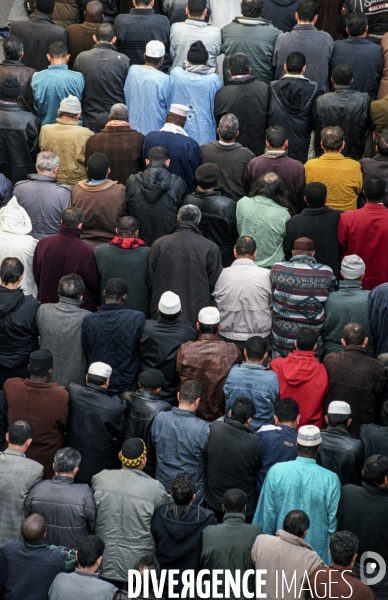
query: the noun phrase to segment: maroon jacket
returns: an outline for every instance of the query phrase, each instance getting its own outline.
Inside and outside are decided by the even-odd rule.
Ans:
[[[100,303],[100,280],[92,248],[80,240],[81,230],[76,228],[70,228],[60,225],[58,234],[40,240],[36,247],[33,262],[33,269],[34,277],[38,287],[38,298],[43,303],[58,303],[58,284],[61,277],[74,273],[81,276],[86,286],[82,308],[94,312]]]

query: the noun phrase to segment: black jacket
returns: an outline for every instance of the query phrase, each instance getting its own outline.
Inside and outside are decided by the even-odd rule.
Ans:
[[[361,485],[362,477],[362,471],[364,460],[364,444],[358,439],[351,437],[345,426],[339,425],[335,427],[329,427],[322,431],[322,442],[318,456],[317,463],[323,467],[337,474],[342,485],[350,484]]]
[[[21,289],[11,290],[0,285],[0,367],[11,368],[29,364],[29,354],[38,348],[38,330],[36,324],[36,315],[40,302],[30,295],[25,295]]]
[[[249,77],[240,79],[230,79],[227,84],[216,92],[214,103],[214,113],[217,124],[222,116],[229,113],[233,114],[238,118],[239,124],[239,136],[235,141],[248,148],[257,156],[261,155],[264,151],[268,101],[268,86],[263,82],[258,81],[252,76]]]
[[[79,470],[75,479],[76,483],[86,483],[90,485],[92,476],[105,469],[120,468],[120,462],[118,458],[118,454],[121,448],[121,440],[124,424],[125,402],[115,395],[111,395],[105,388],[89,383],[84,386],[72,383],[69,387],[69,414],[67,424],[67,445],[80,451],[82,459]]]
[[[228,197],[224,196],[222,190],[218,189],[208,191],[203,191],[195,190],[192,194],[185,197],[181,205],[193,204],[201,210],[201,220],[198,226],[204,237],[214,242],[220,249],[222,260],[222,264],[224,268],[229,267],[235,259],[233,252],[234,246],[238,238],[236,215],[236,202]]]
[[[209,506],[222,512],[222,499],[225,492],[230,489],[234,488],[242,490],[247,494],[247,515],[252,515],[255,511],[257,502],[256,485],[256,474],[260,465],[260,445],[258,437],[244,425],[229,419],[225,421],[216,421],[210,425],[210,433],[207,448],[207,470],[205,500]]]
[[[39,150],[39,142],[40,120],[30,112],[23,111],[16,103],[7,104],[0,101],[0,171],[14,184],[19,181],[26,179],[28,174],[35,172],[35,165],[37,154]]]
[[[281,80],[272,82],[269,87],[270,96],[268,112],[268,126],[281,125],[286,129],[289,141],[288,154],[291,158],[298,160],[304,164],[307,160],[312,128],[312,113],[315,100],[320,92],[318,84],[310,81],[306,78],[295,77],[286,75]]]
[[[388,30],[388,14],[385,3],[374,3],[369,0],[345,0],[345,5],[348,13],[356,11],[361,11],[367,16],[368,24],[368,35],[372,36],[377,43],[379,41],[379,37],[383,36]]]
[[[361,426],[360,433],[360,439],[364,443],[365,457],[365,461],[371,456],[378,454],[382,454],[388,457],[388,426],[383,426],[375,424],[365,424]]]
[[[140,389],[135,392],[125,392],[120,396],[125,401],[126,405],[124,420],[124,427],[123,442],[132,437],[139,438],[145,442],[147,449],[147,463],[144,471],[154,479],[155,475],[156,462],[155,451],[152,441],[151,434],[151,428],[154,418],[159,412],[171,410],[172,406],[163,400],[157,395],[150,391]]]
[[[316,155],[319,156],[324,153],[320,145],[320,133],[325,126],[340,126],[344,132],[346,142],[342,154],[356,160],[360,160],[364,153],[366,137],[365,135],[369,122],[369,113],[370,99],[367,93],[358,92],[349,86],[341,86],[336,88],[332,91],[317,98],[316,104],[314,110],[314,128],[316,131],[315,139]]]
[[[272,25],[285,32],[289,32],[296,24],[295,15],[300,0],[265,0],[261,16],[264,19],[271,21]]]
[[[155,240],[169,232],[176,223],[177,214],[186,190],[186,183],[178,176],[170,173],[163,163],[155,162],[144,171],[129,177],[126,186],[126,200],[129,214],[138,220],[141,237],[150,247]]]
[[[2,452],[6,449],[7,445],[5,437],[7,432],[7,413],[8,409],[7,404],[5,393],[0,389],[0,452]]]
[[[76,58],[73,69],[83,74],[85,81],[84,98],[82,104],[82,110],[84,126],[94,131],[99,131],[103,129],[108,121],[110,110],[113,104],[120,103],[125,104],[124,91],[124,85],[129,68],[129,59],[123,54],[118,53],[114,46],[106,42],[97,43],[91,50],[81,52]]]
[[[165,319],[159,315],[156,320],[147,320],[140,343],[140,372],[150,368],[159,369],[163,374],[166,381],[165,387],[161,390],[160,395],[162,399],[168,402],[172,402],[176,401],[176,396],[180,379],[176,371],[176,361],[178,349],[183,343],[197,340],[197,331],[191,327],[187,326],[178,319],[171,321]]]
[[[341,212],[325,206],[318,208],[306,207],[302,213],[291,218],[286,224],[286,233],[283,244],[284,253],[287,261],[291,260],[294,241],[302,237],[308,237],[314,241],[315,257],[319,263],[330,266],[338,280],[340,276],[340,249],[338,239],[338,224]]]

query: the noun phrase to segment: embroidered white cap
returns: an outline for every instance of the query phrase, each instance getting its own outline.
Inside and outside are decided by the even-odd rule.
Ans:
[[[328,410],[328,414],[347,415],[351,416],[351,408],[349,404],[343,401],[332,401],[329,405]]]
[[[316,446],[322,444],[322,438],[320,430],[318,427],[311,425],[306,425],[301,427],[298,431],[297,438],[297,443],[306,446]]]
[[[220,323],[220,314],[218,309],[214,307],[205,307],[199,312],[198,319],[199,323],[206,325],[214,325]]]
[[[170,291],[166,291],[168,292],[163,293],[160,299],[158,306],[160,312],[166,314],[175,314],[180,312],[181,308],[181,302],[179,296],[174,293]]]
[[[90,365],[88,370],[88,374],[91,375],[96,375],[102,377],[106,379],[110,377],[112,373],[112,368],[107,364],[100,362],[95,362]]]
[[[146,50],[145,52],[146,56],[156,58],[160,58],[164,56],[165,54],[165,47],[163,43],[157,40],[151,40],[146,46]]]
[[[186,118],[190,110],[189,107],[186,106],[182,104],[171,104],[169,112]]]

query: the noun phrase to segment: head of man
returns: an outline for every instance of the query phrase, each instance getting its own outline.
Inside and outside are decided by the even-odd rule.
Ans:
[[[318,7],[317,3],[313,0],[302,0],[298,6],[295,16],[296,21],[300,24],[310,24],[315,25],[318,17]]]
[[[197,330],[202,334],[210,334],[214,335],[219,333],[218,332],[221,328],[220,319],[220,315],[219,310],[215,307],[204,307],[199,313],[198,317],[198,321],[196,325]]]
[[[120,103],[116,103],[111,107],[109,115],[108,125],[109,125],[109,121],[120,121],[124,123],[122,124],[128,125],[129,121],[129,113],[128,109],[125,104]]]
[[[154,571],[156,576],[157,581],[159,581],[161,574],[161,570],[158,562],[155,555],[147,555],[139,559],[133,568],[138,571],[143,575],[144,571]]]
[[[288,146],[288,142],[287,133],[284,127],[278,125],[274,125],[267,128],[266,133],[266,146],[269,150],[276,151],[283,151],[287,150]]]
[[[139,389],[147,391],[152,393],[158,395],[162,389],[166,384],[165,378],[162,372],[156,369],[147,369],[140,374],[138,379]]]
[[[72,207],[65,210],[62,214],[61,225],[65,227],[77,229],[81,229],[84,221],[84,216],[83,212],[79,209],[74,207]]]
[[[264,3],[264,0],[241,0],[241,13],[244,17],[253,18],[259,18],[261,15]]]
[[[273,200],[277,204],[285,208],[287,207],[286,192],[285,186],[281,178],[276,173],[270,172],[260,176],[260,177],[252,186],[248,197],[263,196]]]
[[[350,66],[344,64],[340,64],[335,67],[332,72],[331,79],[332,84],[334,88],[339,87],[350,87],[353,82],[353,72]]]
[[[244,350],[244,355],[246,362],[250,363],[259,364],[263,364],[266,360],[268,356],[268,342],[264,339],[259,336],[253,336],[247,339]]]
[[[246,493],[239,489],[228,489],[224,494],[222,500],[222,509],[225,514],[233,514],[231,513],[240,514],[246,514],[247,497]]]
[[[112,372],[112,368],[108,364],[100,362],[95,362],[90,365],[86,377],[86,382],[94,386],[98,386],[105,389],[109,388],[110,379]]]
[[[381,455],[373,455],[367,459],[365,463],[363,468],[362,475],[363,483],[375,487],[386,488],[388,485],[388,457]]]
[[[21,85],[18,80],[14,77],[6,77],[0,84],[0,100],[5,102],[12,103],[16,103],[22,94],[22,90]]]
[[[292,253],[293,256],[309,256],[314,257],[315,253],[314,248],[314,242],[309,238],[305,237],[301,237],[294,241]]]
[[[283,530],[293,535],[302,539],[305,537],[310,526],[310,521],[308,515],[304,511],[300,510],[291,510],[286,516],[283,523]]]
[[[17,289],[21,283],[23,278],[24,270],[24,265],[18,258],[14,257],[5,257],[2,262],[0,268],[1,285],[9,289]]]
[[[106,283],[103,295],[105,299],[106,304],[110,304],[114,303],[118,304],[123,305],[125,304],[126,298],[128,291],[128,286],[125,281],[119,278],[112,278]]]
[[[368,342],[368,339],[366,331],[363,325],[354,322],[346,325],[343,329],[341,342],[343,346],[357,346],[365,348]]]
[[[331,427],[335,427],[340,426],[349,427],[352,421],[351,416],[351,408],[349,404],[345,402],[341,401],[332,401],[329,405],[328,409],[328,413],[325,417],[325,423]]]
[[[355,11],[348,14],[345,19],[346,33],[351,37],[366,37],[368,32],[368,20],[366,15],[362,12]]]
[[[58,173],[60,161],[59,157],[55,153],[47,151],[43,151],[38,154],[36,163],[36,167],[38,174],[50,177],[56,179]]]
[[[290,398],[283,398],[283,399],[276,401],[274,405],[274,410],[275,414],[274,419],[276,426],[281,425],[285,425],[297,429],[300,420],[299,409],[299,405],[294,399]]]
[[[196,411],[200,403],[202,392],[202,387],[197,381],[193,380],[187,380],[183,382],[177,395],[179,406],[179,408],[186,410],[190,410],[192,412]]]
[[[287,57],[284,67],[285,72],[289,75],[300,75],[305,73],[306,67],[306,58],[304,54],[298,51],[295,51],[290,53]]]
[[[181,306],[181,302],[179,296],[174,293],[170,291],[166,291],[168,292],[163,293],[160,299],[158,306],[158,311],[161,317],[166,320],[171,322],[176,320],[182,312]]]
[[[205,20],[207,13],[207,0],[188,0],[186,11],[186,15],[190,18],[198,20]]]
[[[79,469],[79,466],[81,462],[81,454],[77,450],[70,447],[66,447],[61,449],[57,451],[54,458],[53,468],[56,476],[65,476],[74,479]]]
[[[68,64],[70,57],[69,50],[67,45],[60,41],[52,42],[49,47],[49,51],[47,55],[47,59],[51,65]]]
[[[114,45],[117,39],[113,25],[107,22],[102,22],[97,26],[95,34],[93,35],[93,39],[96,44],[101,43],[106,43]]]
[[[88,571],[93,573],[97,572],[101,564],[105,545],[104,541],[99,536],[93,535],[88,535],[81,538],[78,544],[78,548],[76,554],[78,561],[78,568],[82,571]]]
[[[92,0],[87,3],[84,13],[84,18],[85,22],[94,23],[102,23],[103,19],[103,14],[104,8],[102,3],[98,0]]]
[[[178,212],[177,217],[177,223],[184,223],[193,225],[197,227],[201,219],[201,212],[199,208],[194,205],[189,204],[181,207]]]
[[[236,116],[230,113],[222,116],[220,120],[218,125],[217,132],[221,141],[225,143],[233,144],[239,135],[239,122]]]
[[[237,239],[234,249],[234,257],[237,259],[245,258],[249,259],[253,261],[257,258],[257,252],[256,248],[257,248],[255,240],[249,236],[243,236]]]
[[[248,55],[243,53],[237,53],[230,56],[228,60],[227,65],[230,77],[239,76],[249,75],[251,73],[250,62]]]
[[[145,444],[143,440],[139,438],[130,438],[124,442],[122,449],[119,454],[119,458],[122,464],[122,469],[132,469],[143,470],[146,465],[147,459],[147,449]]]
[[[217,164],[211,163],[206,163],[199,166],[195,172],[195,178],[197,185],[197,190],[204,192],[211,191],[217,188],[218,184],[218,178],[221,171]]]
[[[38,544],[44,542],[46,535],[46,524],[45,520],[41,515],[37,514],[32,514],[23,521],[22,528],[22,535],[25,541],[31,544]]]
[[[51,16],[54,11],[55,4],[55,0],[35,0],[35,11],[44,14],[48,16]]]
[[[58,296],[61,297],[82,301],[85,288],[85,284],[81,276],[77,274],[71,274],[62,277],[59,281],[58,290]]]
[[[374,204],[382,203],[385,195],[386,183],[384,179],[375,175],[370,175],[365,179],[363,187],[363,192],[367,203]]]
[[[77,97],[73,95],[69,95],[60,102],[60,106],[58,110],[58,117],[66,121],[66,120],[75,121],[79,121],[81,115],[82,109],[80,101]]]
[[[165,55],[165,47],[163,43],[157,40],[152,40],[147,43],[145,52],[144,56],[145,64],[154,68],[158,70],[162,67],[164,61]]]
[[[322,440],[321,432],[318,427],[311,425],[306,425],[301,427],[298,431],[297,440],[298,456],[306,458],[314,459],[316,460]]]
[[[28,369],[30,374],[31,381],[44,382],[46,383],[49,382],[52,376],[53,362],[53,356],[50,350],[40,349],[34,351],[30,354],[29,361]]]
[[[90,156],[88,160],[86,169],[90,180],[100,181],[108,179],[110,172],[108,157],[104,154],[100,152],[96,152]]]
[[[163,165],[168,169],[170,165],[170,158],[168,152],[164,147],[160,146],[156,146],[149,150],[148,157],[144,160],[147,166]]]
[[[124,216],[119,218],[118,225],[116,229],[116,233],[119,238],[133,238],[137,239],[139,236],[139,224],[137,220],[133,217],[128,216]]]
[[[336,126],[329,126],[322,129],[321,134],[321,146],[325,153],[341,153],[345,145],[344,131],[340,127]]]
[[[312,352],[316,350],[319,335],[311,328],[305,327],[301,327],[298,331],[296,336],[295,345],[297,351],[308,352]]]
[[[18,450],[25,453],[32,441],[33,435],[33,429],[30,423],[23,420],[19,420],[11,424],[6,435],[6,440],[8,444],[9,448]]]
[[[177,126],[183,128],[186,122],[188,114],[190,110],[187,106],[180,104],[171,104],[169,112],[166,118],[166,122]]]
[[[171,492],[172,497],[176,505],[183,506],[192,505],[196,497],[195,492],[195,483],[193,479],[190,474],[186,473],[181,473],[175,477],[172,483]]]
[[[304,200],[309,208],[321,208],[325,205],[327,196],[327,189],[326,185],[319,182],[313,182],[306,185],[305,190],[305,195]]]
[[[21,39],[15,36],[10,36],[3,41],[2,50],[5,60],[17,61],[21,61],[23,57],[24,53],[24,48],[23,43]]]
[[[359,544],[358,538],[352,533],[348,531],[338,531],[331,536],[329,549],[332,560],[334,564],[348,569],[352,569],[356,561]]]
[[[229,412],[229,418],[233,421],[235,421],[249,428],[249,426],[256,412],[255,406],[252,400],[248,398],[242,396],[235,399]]]
[[[355,255],[349,255],[344,257],[341,263],[341,269],[340,274],[344,280],[362,281],[365,273],[366,267],[365,263],[359,256]]]
[[[376,147],[377,152],[382,156],[388,156],[388,129],[384,129],[381,133],[379,137],[377,138]]]

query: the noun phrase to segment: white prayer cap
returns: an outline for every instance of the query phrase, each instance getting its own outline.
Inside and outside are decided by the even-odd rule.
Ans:
[[[26,235],[30,233],[32,229],[32,224],[30,218],[24,208],[19,205],[15,196],[13,196],[6,206],[0,209],[0,230],[6,232],[21,235]]]
[[[351,416],[351,408],[349,404],[343,401],[332,401],[329,405],[328,410],[328,414],[347,415]]]
[[[186,118],[190,110],[189,107],[186,106],[182,104],[171,104],[169,112]]]
[[[108,365],[104,363],[100,362],[95,362],[90,365],[88,370],[88,374],[91,375],[96,375],[102,377],[106,379],[110,377],[112,373],[112,368]]]
[[[297,443],[306,446],[316,446],[322,444],[322,438],[320,430],[318,427],[311,425],[306,425],[301,427],[298,431],[297,438]]]
[[[220,323],[220,314],[218,309],[214,307],[205,307],[199,312],[198,319],[199,323],[206,325],[214,325]]]
[[[157,40],[151,40],[146,46],[146,50],[145,52],[146,56],[156,58],[160,58],[164,56],[165,54],[165,47],[163,43]]]
[[[160,312],[166,314],[175,314],[180,312],[181,308],[181,304],[179,296],[174,293],[170,291],[166,291],[168,292],[163,293],[160,299],[158,306]]]

